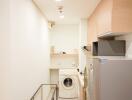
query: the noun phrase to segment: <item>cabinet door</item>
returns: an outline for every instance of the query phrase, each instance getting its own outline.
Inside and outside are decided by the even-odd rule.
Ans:
[[[91,45],[92,45],[92,42],[97,41],[97,26],[96,15],[93,15],[89,18],[88,23],[88,44]]]
[[[121,32],[125,34],[130,33],[132,32],[132,0],[114,0],[113,7],[114,11],[113,9],[112,18],[112,31],[115,33],[121,33]]]
[[[101,35],[105,35],[105,33],[111,32],[111,24],[112,10],[112,0],[103,0],[98,6],[96,9],[96,13],[97,17],[96,15],[97,23],[97,31],[98,33],[97,32],[98,36]]]

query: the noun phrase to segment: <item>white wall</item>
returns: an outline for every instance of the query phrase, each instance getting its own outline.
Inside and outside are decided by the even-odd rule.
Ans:
[[[65,24],[67,25],[63,24],[58,24],[56,25],[52,28],[50,32],[51,34],[51,45],[54,46],[55,46],[55,47],[56,52],[59,52],[64,51],[69,52],[74,49],[78,49],[79,39],[79,26],[76,24]]]
[[[32,2],[32,0],[1,0],[0,3],[0,48],[1,46],[0,53],[0,80],[1,78],[0,87],[0,100],[29,100],[30,98],[41,83],[49,83],[49,76],[48,67],[50,63],[49,48],[49,37],[46,19],[43,17],[41,13],[35,6]]]
[[[8,0],[0,0],[0,100],[8,100],[3,97],[6,97],[5,91],[6,83],[6,72],[7,74],[6,69],[7,69],[6,66],[8,66],[9,62],[9,56],[8,58],[9,54],[9,4]]]
[[[80,27],[79,36],[79,66],[81,70],[85,70],[84,69],[86,65],[86,53],[85,52],[87,51],[82,50],[83,45],[84,46],[87,46],[87,35],[88,29],[87,25],[88,27],[87,23],[87,19],[81,19],[80,21],[80,25],[79,29]]]
[[[115,38],[118,40],[126,40],[126,56],[128,57],[132,57],[132,33],[128,34],[126,34],[126,35]]]

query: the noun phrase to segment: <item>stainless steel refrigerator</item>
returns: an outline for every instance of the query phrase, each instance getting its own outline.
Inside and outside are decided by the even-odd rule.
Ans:
[[[93,61],[90,63],[88,63],[89,68],[88,91],[87,95],[89,96],[88,100],[132,100],[132,60],[127,58],[121,57],[100,57],[96,58],[93,58]]]

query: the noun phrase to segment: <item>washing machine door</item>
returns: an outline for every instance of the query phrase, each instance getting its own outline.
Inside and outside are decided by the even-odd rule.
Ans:
[[[76,76],[63,76],[60,81],[59,86],[59,97],[62,98],[77,98],[78,96],[78,84]]]
[[[72,89],[74,87],[73,82],[74,84],[74,79],[71,78],[71,77],[68,77],[64,78],[62,82],[62,86],[66,89]]]

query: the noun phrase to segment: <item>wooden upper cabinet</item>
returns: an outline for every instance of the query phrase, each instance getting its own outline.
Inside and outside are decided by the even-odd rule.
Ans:
[[[88,34],[89,32],[88,37],[88,45],[91,45],[93,41],[97,41],[97,24],[96,15],[94,14],[93,13],[92,17],[89,18],[88,27]]]
[[[95,34],[97,39],[97,37],[101,37],[104,36],[108,34],[117,35],[121,34],[130,33],[132,32],[132,0],[101,0],[101,1],[96,8],[90,17],[89,16],[88,23],[88,38],[89,40],[90,36],[95,36]],[[96,25],[95,26],[91,26],[91,23],[94,23],[94,21]],[[93,27],[92,28],[94,27],[94,30],[89,28]],[[95,32],[96,29],[96,34]],[[95,40],[90,40],[93,41]]]
[[[124,34],[127,33],[131,33],[132,31],[132,0],[114,0],[113,3],[112,18],[112,31],[115,32],[119,32],[119,33],[123,32]]]
[[[111,26],[112,16],[111,18],[112,14],[112,3],[113,5],[112,0],[102,0],[102,1],[98,6],[96,9],[97,11],[96,10],[97,15],[96,13],[97,25],[97,35],[100,35],[104,33],[112,31],[111,30]]]

